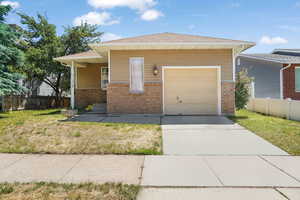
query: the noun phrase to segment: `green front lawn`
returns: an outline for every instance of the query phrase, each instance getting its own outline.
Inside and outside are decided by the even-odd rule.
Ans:
[[[56,109],[51,110],[25,111],[16,111],[8,113],[0,113],[0,152],[5,153],[47,153],[70,154],[161,154],[161,130],[159,125],[147,124],[106,123],[92,122],[79,122],[63,121],[67,118],[60,114],[60,110]]]
[[[253,132],[275,145],[292,155],[300,155],[300,122],[293,121],[271,116],[267,116],[257,113],[252,112],[247,110],[240,110],[236,112],[236,117],[230,117],[232,120],[243,126],[249,130]]]
[[[41,183],[16,183],[12,184],[6,183],[0,183],[0,200],[37,200],[41,199],[50,200],[111,200],[135,200],[141,187],[133,185],[113,184],[94,184],[90,183],[80,184],[69,184],[47,183],[39,182]]]

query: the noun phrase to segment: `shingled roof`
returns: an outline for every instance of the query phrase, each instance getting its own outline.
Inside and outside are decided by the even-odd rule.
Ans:
[[[126,43],[247,43],[255,45],[253,44],[255,43],[244,41],[227,39],[210,37],[193,35],[185,34],[170,33],[166,32],[167,33],[161,33],[146,35],[121,39],[103,42],[103,44],[110,44],[119,43],[117,44]]]
[[[93,50],[81,53],[55,58],[55,60],[62,62],[68,62],[71,60],[78,62],[87,62],[84,60],[93,59],[101,59],[107,62],[108,53],[111,49],[115,50],[128,49],[187,49],[214,48],[239,48],[239,52],[240,52],[255,45],[255,43],[251,42],[211,37],[193,35],[172,33],[156,33],[158,34],[153,34],[126,38],[98,43],[90,44],[90,46]]]
[[[273,53],[274,52],[287,52],[300,53],[300,49],[274,49]]]
[[[276,54],[240,54],[239,57],[243,57],[250,58],[254,59],[267,61],[272,62],[284,64],[300,64],[300,56],[292,56]]]
[[[59,57],[55,59],[59,60],[65,60],[77,58],[101,58],[101,56],[96,52],[92,50],[89,50],[89,51],[78,53],[70,55]]]

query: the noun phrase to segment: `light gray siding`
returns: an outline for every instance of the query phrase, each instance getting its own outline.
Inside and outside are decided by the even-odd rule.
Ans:
[[[260,98],[268,98],[266,97],[275,98],[280,98],[280,69],[282,68],[282,64],[269,62],[260,60],[251,59],[251,58],[238,57],[236,58],[241,60],[236,62],[236,68],[237,72],[241,71],[241,69],[245,68],[248,70],[248,74],[249,76],[254,78],[255,86],[255,97]]]

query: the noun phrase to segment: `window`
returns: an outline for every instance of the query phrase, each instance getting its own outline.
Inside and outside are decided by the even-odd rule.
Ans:
[[[101,88],[102,90],[106,90],[107,89],[108,81],[108,67],[101,67]]]
[[[130,58],[129,62],[130,78],[130,92],[133,93],[142,93],[144,90],[144,58]]]
[[[295,70],[295,88],[296,92],[300,92],[300,67],[296,67]]]

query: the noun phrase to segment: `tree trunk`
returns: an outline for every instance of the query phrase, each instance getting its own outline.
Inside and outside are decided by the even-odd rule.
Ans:
[[[57,78],[55,82],[51,82],[51,80],[46,77],[43,81],[51,87],[54,91],[55,92],[54,105],[56,108],[61,107],[61,95],[60,88],[61,74],[59,74],[58,73]]]
[[[56,91],[55,89],[55,107],[57,108],[61,107],[61,94],[58,88]]]
[[[55,94],[55,103],[56,107],[60,107],[61,105],[61,97],[60,88],[60,84],[61,74],[58,74],[55,86],[56,87]]]

